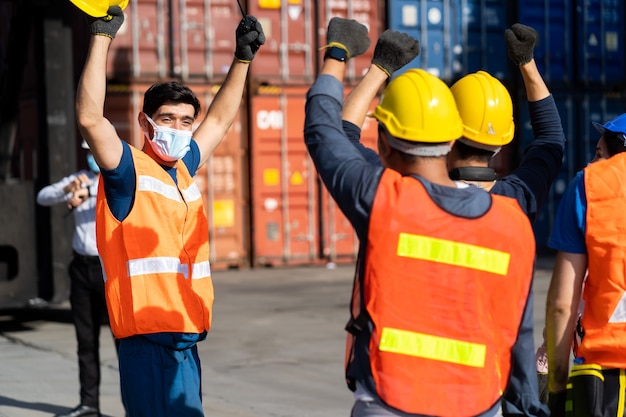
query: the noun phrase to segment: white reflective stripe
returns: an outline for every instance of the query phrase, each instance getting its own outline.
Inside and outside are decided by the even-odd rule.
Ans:
[[[138,178],[138,191],[148,191],[155,192],[169,199],[179,202],[181,202],[180,195],[178,191],[177,187],[165,183],[161,181],[156,178],[150,176],[140,175]]]
[[[190,202],[193,201],[197,200],[201,198],[201,193],[196,183],[194,182],[186,189],[181,191],[186,201]]]
[[[185,278],[188,278],[188,269],[187,265],[182,265],[179,259],[174,257],[153,257],[151,258],[145,258],[130,260],[128,262],[128,269],[129,277],[148,274],[163,273],[178,273],[183,274]]]
[[[626,322],[626,292],[623,293],[621,298],[614,310],[609,320],[609,323],[622,323]]]
[[[206,262],[196,263],[192,265],[192,279],[197,279],[206,278],[211,276],[210,263],[209,261],[204,261]]]

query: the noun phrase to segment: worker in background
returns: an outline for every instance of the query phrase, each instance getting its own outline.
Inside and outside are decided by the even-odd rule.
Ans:
[[[347,61],[367,50],[369,43],[366,27],[353,20],[334,18],[329,22],[325,58],[320,74],[307,93],[304,135],[307,149],[326,187],[354,228],[362,244],[356,284],[352,302],[352,319],[347,329],[350,333],[347,349],[347,381],[355,396],[353,417],[417,415],[491,416],[499,413],[502,394],[507,388],[513,350],[530,291],[534,259],[534,238],[529,221],[515,200],[490,194],[480,188],[449,178],[446,157],[453,144],[463,133],[463,124],[450,89],[438,78],[419,69],[409,70],[392,80],[373,114],[378,123],[378,150],[383,166],[374,166],[350,142],[342,129],[343,78]],[[395,51],[388,50],[377,56],[378,46],[373,55],[386,74],[395,71]],[[408,47],[420,48],[415,39]]]
[[[83,140],[81,146],[87,152],[86,159],[89,170],[81,170],[41,189],[37,195],[37,203],[44,206],[50,206],[64,203],[73,215],[74,221],[74,231],[72,241],[73,258],[69,266],[70,286],[70,294],[69,298],[73,322],[76,334],[80,389],[79,394],[80,404],[67,413],[59,414],[55,417],[99,417],[99,391],[101,378],[99,340],[101,325],[108,321],[106,307],[102,269],[96,245],[95,215],[96,197],[100,175],[100,170],[89,150],[87,143]]]
[[[519,166],[508,175],[499,178],[489,165],[491,160],[501,148],[513,140],[515,131],[512,100],[505,86],[498,80],[486,72],[480,71],[464,76],[451,87],[463,124],[463,136],[457,140],[448,156],[448,167],[451,178],[473,184],[493,193],[515,198],[531,221],[535,220],[561,167],[565,143],[565,139],[559,114],[555,102],[539,72],[533,57],[533,52],[537,39],[536,30],[517,23],[504,33],[509,57],[518,67],[524,81],[534,140],[525,150]],[[505,395],[503,410],[504,415],[545,416],[548,410],[539,400],[534,341],[533,337],[521,337],[514,348],[515,353],[509,391]],[[343,128],[350,140],[372,164],[380,164],[380,159],[374,151],[365,147],[360,143],[361,127],[364,122],[370,104],[390,75],[373,62],[368,72],[346,98],[343,113]],[[520,332],[526,335],[534,335],[532,292]]]
[[[594,161],[577,174],[568,186],[560,202],[549,246],[557,251],[546,303],[546,336],[548,359],[548,385],[551,416],[562,417],[570,409],[573,416],[619,416],[624,414],[624,381],[626,377],[626,284],[624,246],[624,223],[620,215],[626,206],[625,183],[626,165],[626,112],[604,124],[593,122],[601,134]],[[577,332],[583,336],[575,352],[574,365],[570,368],[571,348]],[[577,330],[581,296],[584,301],[584,310]]]
[[[112,331],[119,340],[119,367],[122,398],[129,417],[203,416],[200,361],[196,344],[205,339],[211,325],[214,295],[209,258],[209,229],[207,216],[200,192],[193,179],[197,169],[205,164],[231,127],[238,113],[251,62],[266,39],[261,24],[252,16],[245,16],[234,31],[236,42],[232,64],[224,81],[199,125],[195,126],[200,109],[198,97],[186,86],[173,81],[155,83],[146,90],[141,111],[137,120],[145,139],[141,150],[124,141],[104,114],[107,78],[107,58],[110,46],[124,20],[124,13],[118,5],[108,8],[107,18],[92,19],[89,49],[77,89],[76,112],[78,126],[102,171],[96,207],[97,244],[106,276],[105,291]]]

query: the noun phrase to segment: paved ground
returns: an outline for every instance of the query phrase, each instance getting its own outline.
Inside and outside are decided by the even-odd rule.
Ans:
[[[323,267],[307,267],[216,272],[214,277],[216,296],[213,327],[207,340],[199,345],[203,369],[203,392],[206,416],[228,417],[319,417],[348,415],[353,399],[343,380],[343,362],[345,335],[343,327],[347,318],[353,266],[345,265],[331,269]],[[0,417],[29,417],[50,416],[70,409],[78,403],[78,382],[74,332],[68,308],[66,304],[15,316],[0,314]],[[124,417],[120,400],[116,357],[110,334],[105,327],[101,339],[101,350],[103,370],[101,390],[101,409],[105,417]],[[540,342],[543,325],[544,305],[552,259],[541,259],[538,264],[534,287],[535,301],[535,339]]]

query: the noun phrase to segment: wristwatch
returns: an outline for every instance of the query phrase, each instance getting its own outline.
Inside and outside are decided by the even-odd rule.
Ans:
[[[334,46],[331,47],[326,49],[326,51],[324,55],[324,60],[328,59],[326,58],[331,58],[342,62],[346,62],[347,60],[347,53],[344,49]]]

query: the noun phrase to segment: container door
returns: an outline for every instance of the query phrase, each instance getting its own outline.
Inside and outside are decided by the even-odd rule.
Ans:
[[[460,70],[461,45],[453,45],[453,42],[460,40],[461,25],[459,18],[459,13],[453,13],[449,1],[432,0],[426,1],[400,0],[391,0],[388,4],[388,16],[390,29],[407,33],[414,38],[420,41],[421,54],[400,70],[395,73],[397,75],[410,68],[420,68],[439,77],[446,81],[451,81]],[[453,51],[459,54],[455,59]]]
[[[247,220],[249,212],[247,165],[248,166],[246,142],[242,134],[242,113],[235,118],[233,124],[222,141],[215,150],[205,166],[198,170],[194,178],[201,192],[207,212],[209,224],[210,251],[211,270],[246,267],[250,265],[249,242],[249,224]],[[203,110],[208,108],[218,90],[218,85],[203,88],[191,87],[199,96]]]
[[[625,72],[624,41],[624,2],[620,0],[578,0],[576,9],[577,13],[578,28],[576,42],[578,55],[577,66],[577,81],[586,85],[618,86],[623,84],[626,78]]]
[[[251,76],[258,84],[291,85],[303,85],[312,83],[316,74],[315,61],[316,48],[314,19],[315,3],[311,0],[253,0],[248,3],[248,13],[254,15],[262,24],[266,38],[266,43],[259,50],[250,69]]]
[[[553,88],[562,85],[568,85],[574,82],[573,71],[574,53],[572,46],[574,24],[572,0],[526,0],[519,3],[519,22],[532,27],[538,31],[539,41],[534,50],[534,57],[540,71],[547,84]]]
[[[308,264],[317,261],[317,206],[316,173],[310,160],[303,140],[304,110],[306,87],[262,87],[252,99],[251,108],[252,127],[251,148],[251,184],[252,194],[253,264],[258,265],[277,265]]]
[[[506,55],[506,45],[504,32],[509,26],[507,19],[507,6],[505,0],[468,0],[463,2],[462,10],[463,18],[462,25],[464,34],[463,38],[466,43],[464,48],[463,61],[464,74],[484,70],[502,81],[510,78],[509,61]]]
[[[169,35],[170,13],[167,0],[144,0],[140,1],[131,1],[125,11],[125,21],[116,36],[115,41],[111,43],[107,64],[107,78],[122,81],[132,80],[136,81],[144,79],[151,80],[162,78],[170,75],[170,48],[171,40]]]
[[[174,68],[174,74],[186,82],[201,81],[205,80],[215,83],[223,80],[233,61],[236,42],[235,32],[242,16],[236,1],[176,0],[172,2],[174,6],[174,13],[172,17],[172,32],[177,41],[172,44],[175,61]]]

